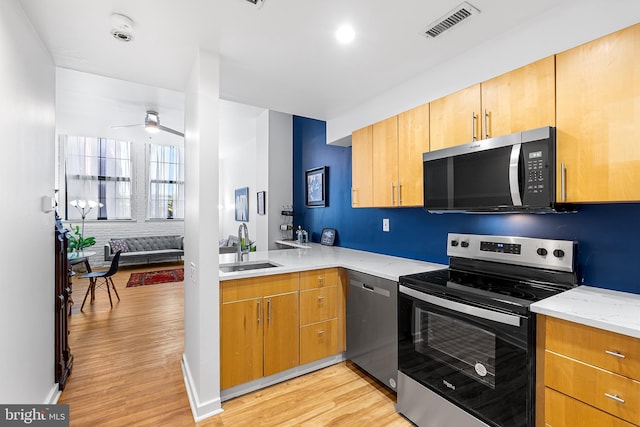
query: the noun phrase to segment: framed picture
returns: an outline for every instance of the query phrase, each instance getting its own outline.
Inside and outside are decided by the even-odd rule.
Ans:
[[[326,185],[326,176],[328,171],[328,167],[324,166],[305,171],[305,186],[306,190],[305,197],[305,205],[308,207],[325,207],[326,205],[327,190]]]
[[[265,207],[266,191],[262,191],[257,193],[257,211],[258,215],[265,215]]]
[[[248,193],[248,187],[244,187],[235,190],[235,221],[248,221],[249,208]]]

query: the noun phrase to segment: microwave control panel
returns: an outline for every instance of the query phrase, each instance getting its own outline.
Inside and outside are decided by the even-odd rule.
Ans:
[[[552,177],[555,173],[552,159],[553,153],[550,152],[548,141],[536,141],[528,143],[522,145],[522,153],[524,165],[523,200],[523,204],[528,205],[544,205],[555,193]]]

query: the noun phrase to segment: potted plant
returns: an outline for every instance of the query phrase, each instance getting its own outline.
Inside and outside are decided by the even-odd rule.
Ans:
[[[83,250],[88,247],[95,245],[96,241],[95,237],[84,237],[80,229],[80,225],[70,226],[72,233],[69,234],[68,251],[70,252],[74,251],[78,252]]]

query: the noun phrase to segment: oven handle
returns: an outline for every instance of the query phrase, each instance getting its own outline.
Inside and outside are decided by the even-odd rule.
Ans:
[[[519,327],[521,320],[519,316],[498,312],[461,303],[445,299],[428,294],[400,285],[399,292],[419,300],[444,308],[476,317],[501,323],[514,326]]]

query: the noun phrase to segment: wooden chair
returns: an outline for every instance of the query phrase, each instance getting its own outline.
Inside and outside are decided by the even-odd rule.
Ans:
[[[90,303],[93,304],[95,297],[95,292],[96,286],[99,287],[106,284],[107,291],[109,296],[110,306],[113,308],[110,287],[112,287],[119,301],[120,299],[116,288],[111,278],[118,270],[119,260],[121,251],[118,251],[114,256],[110,267],[107,271],[93,272],[87,273],[80,277],[84,279],[88,277],[90,283],[82,303],[81,310],[82,311],[88,295],[91,293],[91,298]],[[104,283],[97,285],[98,279],[104,279]]]

